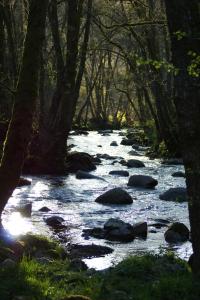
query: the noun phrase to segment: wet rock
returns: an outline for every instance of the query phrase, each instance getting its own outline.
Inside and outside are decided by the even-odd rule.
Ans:
[[[130,139],[124,138],[126,139],[122,139],[121,144],[122,145],[128,146],[132,146],[135,142],[135,140],[134,139]]]
[[[133,159],[131,159],[127,161],[127,166],[130,168],[138,168],[145,167],[145,165],[142,161]]]
[[[132,229],[132,226],[130,224],[126,223],[123,221],[117,218],[110,218],[104,225],[104,230],[106,231],[110,231],[116,229],[125,228],[123,227],[130,228]]]
[[[39,209],[40,212],[48,212],[52,210],[45,206]]]
[[[68,154],[67,158],[66,167],[67,171],[70,172],[74,173],[78,171],[78,170],[87,171],[92,171],[96,169],[96,167],[93,161],[94,158],[90,155],[86,153],[82,152],[73,152],[69,154]]]
[[[51,216],[53,217],[49,217],[45,219],[45,222],[47,225],[56,229],[62,226],[62,224],[64,221],[65,220],[61,217],[57,216]]]
[[[27,217],[31,217],[32,211],[32,203],[28,203],[24,205],[21,205],[18,209],[18,210],[21,214],[22,216]]]
[[[135,237],[134,233],[133,232],[133,226],[128,223],[123,222],[122,220],[118,219],[110,218],[104,225],[104,229],[106,232],[105,237],[107,240],[118,241],[132,241]]]
[[[101,134],[108,134],[113,133],[113,130],[111,129],[108,129],[104,130],[98,130],[98,133]]]
[[[75,271],[84,271],[88,270],[88,268],[85,262],[79,259],[72,259],[70,262],[70,269],[73,269]]]
[[[103,228],[99,228],[87,229],[83,230],[83,235],[85,238],[89,238],[91,236],[100,239],[105,239],[111,241],[127,242],[132,241],[135,237],[139,237],[146,238],[147,234],[147,224],[148,223],[144,222],[137,223],[132,226],[132,225],[121,220],[117,218],[111,218],[105,223]]]
[[[183,202],[187,201],[187,192],[186,188],[180,187],[176,187],[178,188],[171,188],[159,196],[160,199],[163,200],[168,201]]]
[[[127,161],[123,159],[119,161],[120,164],[124,166],[127,166]]]
[[[133,149],[138,150],[139,150],[140,146],[137,144],[133,144],[132,147]]]
[[[17,186],[20,187],[24,186],[28,186],[31,185],[31,181],[27,179],[23,178],[20,178]]]
[[[132,150],[128,152],[129,155],[134,156],[141,156],[141,154],[134,150]]]
[[[89,173],[84,171],[79,170],[76,174],[76,178],[79,179],[97,179],[104,180],[104,179]]]
[[[184,242],[188,240],[189,240],[189,229],[182,223],[176,222],[172,224],[165,233],[164,236],[165,236],[165,240],[170,243]]]
[[[108,154],[97,154],[97,157],[100,158],[108,160],[118,159],[120,157],[116,156],[112,156]]]
[[[110,145],[111,146],[118,146],[117,142],[116,141],[112,141]]]
[[[104,239],[105,237],[106,232],[103,228],[95,227],[97,228],[88,229],[84,229],[83,232],[82,236],[86,239],[89,239],[89,237],[93,237],[99,239]]]
[[[133,175],[129,178],[128,185],[129,186],[135,187],[150,188],[154,188],[158,183],[158,181],[153,178],[154,177],[143,175]]]
[[[147,237],[147,233],[148,229],[147,222],[139,222],[133,225],[133,232],[134,236],[144,237],[145,238]]]
[[[113,189],[112,189],[99,196],[95,201],[96,202],[103,204],[131,204],[133,201],[132,197],[124,190],[120,188],[115,188]]]
[[[181,177],[185,178],[185,173],[180,171],[176,172],[175,171],[172,175],[172,177]]]
[[[110,171],[109,174],[112,175],[120,176],[124,177],[128,177],[129,176],[129,172],[124,170],[113,170],[115,171]]]
[[[161,164],[168,165],[183,165],[183,160],[181,159],[167,159],[169,160],[165,160],[161,161]]]
[[[83,245],[77,244],[73,244],[69,246],[68,250],[70,257],[71,257],[75,259],[80,258],[78,259],[89,258],[99,257],[112,253],[113,251],[113,249],[109,247],[105,246],[95,245],[97,244]]]

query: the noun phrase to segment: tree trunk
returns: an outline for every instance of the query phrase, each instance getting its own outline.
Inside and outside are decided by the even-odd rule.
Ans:
[[[27,149],[31,135],[33,117],[37,95],[39,70],[42,45],[44,37],[45,27],[45,22],[48,0],[39,1],[41,0],[30,0],[30,7],[27,32],[24,49],[21,71],[20,72],[15,99],[12,116],[6,138],[0,169],[0,183],[1,187],[0,192],[0,216],[8,200],[18,183],[25,157],[26,157]]]
[[[199,0],[175,0],[171,1],[165,0],[166,10],[171,38],[172,56],[172,60],[174,65],[179,71],[177,76],[175,76],[175,102],[179,125],[179,131],[183,157],[186,173],[186,181],[189,199],[189,213],[191,228],[193,252],[193,271],[196,273],[200,273],[200,191],[200,124],[199,120],[200,116],[200,90],[199,77],[188,73],[188,67],[191,63],[191,59],[189,55],[189,50],[199,55],[200,47],[200,42],[199,38],[200,28],[200,13]],[[178,32],[182,35],[177,37]]]
[[[79,40],[81,15],[82,15],[82,9],[83,1],[73,0],[68,0],[68,12],[67,35],[67,46],[66,63],[64,63],[61,50],[59,32],[57,14],[57,5],[56,1],[52,0],[49,16],[57,62],[57,80],[56,89],[49,108],[46,113],[42,124],[40,127],[39,139],[40,149],[39,158],[34,167],[36,169],[30,170],[33,172],[50,173],[55,174],[64,173],[65,169],[66,143],[72,120],[72,116],[74,108],[74,98],[77,70],[78,44]]]

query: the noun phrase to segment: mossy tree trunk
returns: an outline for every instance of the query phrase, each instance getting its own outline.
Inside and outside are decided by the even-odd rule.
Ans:
[[[28,21],[28,25],[24,48],[23,59],[16,92],[12,116],[9,126],[3,152],[0,168],[0,215],[1,215],[8,200],[18,183],[20,177],[21,171],[26,155],[32,129],[32,123],[36,100],[38,87],[38,78],[40,66],[40,59],[45,30],[45,23],[48,1],[49,0],[30,0],[30,5]]]
[[[179,131],[183,157],[186,173],[186,181],[189,199],[189,213],[191,228],[193,252],[194,253],[193,262],[193,271],[196,273],[200,273],[200,86],[199,75],[195,71],[195,64],[193,67],[193,74],[188,73],[188,66],[191,66],[191,57],[188,53],[192,52],[200,55],[200,11],[199,0],[165,0],[168,21],[171,39],[172,53],[172,57],[173,63],[178,70],[178,74],[175,78],[175,102],[179,125]]]

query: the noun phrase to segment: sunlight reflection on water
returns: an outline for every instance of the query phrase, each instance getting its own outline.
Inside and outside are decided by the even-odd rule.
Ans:
[[[33,230],[33,225],[30,221],[29,219],[22,217],[20,213],[18,212],[13,212],[8,216],[6,217],[6,221],[5,223],[5,218],[3,224],[6,230],[8,230],[11,234],[15,236],[23,234],[27,234],[25,233],[30,232]]]

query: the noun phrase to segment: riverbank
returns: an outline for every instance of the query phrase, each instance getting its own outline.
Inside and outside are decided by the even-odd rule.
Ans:
[[[0,265],[0,290],[1,300],[74,300],[128,300],[169,300],[173,299],[180,300],[199,300],[200,294],[200,288],[199,281],[193,278],[188,264],[180,259],[175,258],[173,254],[168,253],[167,255],[151,255],[135,256],[129,257],[114,267],[99,271],[92,269],[85,269],[80,265],[72,263],[64,254],[63,250],[55,243],[41,237],[38,239],[25,239],[23,246],[25,250],[23,257],[17,261],[9,259],[4,260]],[[40,255],[37,253],[40,249]]]

